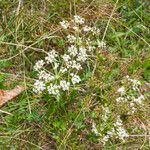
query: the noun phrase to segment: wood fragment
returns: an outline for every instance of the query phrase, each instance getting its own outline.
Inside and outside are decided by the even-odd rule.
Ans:
[[[26,87],[20,86],[16,86],[14,89],[10,90],[0,90],[0,107],[3,105],[17,96],[26,89],[24,88]]]

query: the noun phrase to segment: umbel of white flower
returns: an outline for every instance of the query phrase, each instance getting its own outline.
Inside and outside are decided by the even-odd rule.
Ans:
[[[38,60],[40,61],[37,61],[34,67],[35,70],[38,71],[44,66],[45,62],[42,60]]]
[[[55,50],[50,51],[48,54],[49,55],[45,57],[45,59],[48,64],[51,63],[55,62],[58,55]]]
[[[60,87],[62,87],[62,90],[65,91],[69,90],[70,84],[71,83],[64,80],[61,80],[60,83]]]
[[[71,75],[72,77],[71,82],[72,80],[73,85],[75,85],[75,84],[80,82],[81,80],[79,76],[72,73]]]
[[[65,21],[60,22],[60,25],[65,29],[67,29],[69,26],[69,22],[64,20]]]
[[[34,82],[34,92],[39,93],[40,93],[45,90],[46,87],[45,86],[44,82],[39,80],[36,80],[35,84]]]

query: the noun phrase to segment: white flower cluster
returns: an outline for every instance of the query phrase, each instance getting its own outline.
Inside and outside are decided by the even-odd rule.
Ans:
[[[124,138],[129,136],[126,131],[123,127],[123,124],[121,118],[120,120],[120,116],[118,116],[117,119],[116,123],[114,123],[114,127],[115,127],[117,132],[116,132],[118,136],[118,138],[124,140]]]
[[[138,87],[141,85],[140,81],[136,80],[137,79],[132,79],[128,76],[125,77],[129,80],[127,81],[130,81],[132,84],[132,89],[135,91],[140,91]]]
[[[75,15],[73,20],[69,22],[64,20],[60,23],[62,29],[65,29],[64,32],[68,29],[73,32],[65,32],[67,33],[66,38],[66,46],[63,54],[58,52],[57,51],[53,49],[47,53],[47,55],[44,60],[40,60],[35,64],[34,68],[38,73],[38,80],[35,82],[34,87],[34,92],[39,93],[46,91],[50,94],[56,96],[60,95],[61,90],[62,91],[68,91],[71,87],[75,88],[75,85],[81,82],[80,74],[84,72],[83,67],[85,67],[87,63],[90,59],[89,58],[94,55],[95,49],[100,47],[99,46],[99,41],[95,41],[94,38],[97,33],[98,29],[95,27],[90,27],[86,25],[85,24],[85,19],[79,16]]]
[[[92,123],[92,127],[91,131],[97,136],[101,135],[100,134],[97,129],[96,126],[95,122]]]
[[[67,29],[69,26],[69,22],[67,21],[64,21],[60,22],[60,25],[65,29]]]
[[[121,94],[122,95],[126,94],[125,93],[125,87],[122,86],[122,87],[117,90],[117,92]]]
[[[45,62],[42,60],[38,60],[40,61],[37,61],[34,67],[35,70],[38,71],[44,66]]]
[[[46,88],[44,82],[39,80],[35,80],[37,81],[34,83],[34,92],[39,93],[43,92],[45,89]]]
[[[119,95],[119,96],[116,100],[117,103],[121,110],[123,109],[123,111],[124,111],[131,115],[137,110],[138,106],[140,106],[144,104],[144,101],[145,97],[141,92],[141,90],[140,85],[141,87],[141,82],[135,79],[132,79],[128,76],[127,75],[123,81],[122,79],[122,84],[123,84],[117,91],[117,92]],[[99,137],[99,140],[105,144],[110,140],[108,139],[114,139],[112,138],[118,139],[124,141],[129,135],[124,127],[123,123],[119,114],[115,119],[112,113],[109,108],[110,107],[103,107],[102,111],[102,122],[99,126],[99,130],[97,129],[95,124],[92,125],[92,131],[95,135]],[[99,132],[97,131],[101,131]]]
[[[128,135],[126,132],[126,131],[123,127],[122,121],[119,116],[118,116],[115,123],[111,126],[113,126],[109,131],[108,130],[106,134],[105,132],[105,135],[102,140],[104,143],[108,141],[109,139],[110,138],[114,138],[112,137],[118,138],[122,140],[124,140],[124,137],[127,137]],[[107,125],[109,121],[110,111],[108,107],[106,107],[104,108],[105,112],[103,116],[103,120],[105,124],[106,125]]]
[[[82,24],[86,23],[85,22],[85,19],[77,15],[75,15],[74,18],[75,23]]]
[[[110,138],[114,138],[119,139],[123,141],[124,141],[127,136],[128,138],[128,134],[125,129],[124,130],[122,119],[121,121],[120,116],[117,116],[116,119],[113,120],[115,120],[114,123],[111,123],[111,127],[112,126],[110,129],[110,120],[113,121],[109,118],[111,118],[110,115],[111,117],[111,112],[109,108],[110,107],[103,107],[103,110],[104,114],[102,115],[102,119],[101,130],[100,128],[101,133],[99,133],[95,123],[92,124],[92,131],[95,135],[100,137],[100,141],[103,142],[104,145]],[[107,126],[109,126],[109,131],[107,127]]]
[[[128,114],[133,114],[136,110],[136,106],[139,105],[143,105],[143,101],[145,98],[143,94],[141,94],[140,89],[140,85],[141,85],[140,81],[139,81],[135,79],[131,79],[128,75],[126,78],[127,82],[126,83],[126,87],[123,86],[118,89],[117,91],[120,95],[116,100],[117,103],[122,104],[126,104],[127,106],[128,109],[129,107]]]
[[[48,94],[59,95],[59,91],[60,87],[59,85],[53,84],[51,83],[47,88],[48,91],[50,93]]]
[[[47,64],[56,62],[56,59],[58,56],[57,52],[54,50],[51,51],[47,54],[49,55],[45,57],[45,59],[47,63]]]

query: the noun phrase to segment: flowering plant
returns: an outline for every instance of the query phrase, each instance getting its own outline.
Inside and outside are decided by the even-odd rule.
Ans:
[[[95,37],[98,36],[100,31],[95,27],[90,27],[86,25],[85,24],[85,19],[79,16],[75,15],[73,20],[69,22],[64,20],[65,21],[60,22],[61,27],[63,31],[68,33],[70,30],[71,34],[69,33],[66,37],[66,44],[65,42],[66,48],[63,53],[64,54],[61,54],[55,50],[54,49],[47,53],[45,60],[41,60],[37,61],[34,67],[35,71],[37,71],[38,75],[38,79],[34,84],[34,92],[38,93],[42,93],[46,90],[51,95],[58,97],[62,91],[68,91],[71,87],[75,88],[75,85],[81,82],[82,81],[81,76],[84,71],[84,69],[88,64],[91,58],[95,57],[95,53],[97,48],[101,48],[105,46],[105,43],[98,40],[95,41]]]
[[[96,126],[95,122],[93,122],[92,127],[92,131],[99,139],[104,145],[111,139],[118,139],[124,141],[125,141],[125,137],[126,138],[129,136],[125,128],[124,127],[122,120],[121,121],[119,114],[115,119],[112,115],[112,113],[109,107],[103,107],[102,118],[102,122],[99,126],[100,133],[98,130]]]
[[[116,100],[117,104],[121,106],[124,105],[126,109],[123,109],[129,114],[134,114],[135,110],[136,112],[136,107],[141,106],[139,105],[144,105],[144,101],[145,97],[142,93],[141,90],[141,82],[135,79],[132,79],[128,76],[127,75],[123,81],[123,83],[125,86],[120,87],[117,91],[117,92],[119,95],[119,96]]]
[[[64,48],[61,53],[57,50],[53,49],[49,51],[43,60],[38,60],[34,66],[34,70],[37,71],[38,77],[34,84],[34,92],[40,94],[45,92],[55,97],[55,98],[59,98],[63,92],[68,92],[71,88],[76,89],[78,84],[80,84],[83,80],[82,76],[85,72],[85,70],[95,59],[99,50],[106,47],[106,43],[103,41],[99,41],[100,30],[98,28],[85,25],[87,21],[81,17],[76,15],[70,22],[64,20],[60,23],[62,31],[65,33],[65,44]],[[96,123],[93,121],[91,130],[95,135],[103,144],[107,143],[111,138],[119,139],[123,141],[129,136],[127,132],[121,119],[121,115],[117,113],[114,117],[109,107],[105,107],[101,106],[103,107],[102,112],[102,123],[97,127]],[[132,115],[136,110],[136,106],[143,105],[143,101],[145,98],[140,89],[141,84],[139,80],[132,79],[128,76],[123,80],[123,84],[117,91],[117,95],[120,95],[116,98],[117,106],[123,108],[128,114]]]
[[[95,121],[94,123],[93,121],[92,128],[91,132],[92,131],[104,145],[111,139],[117,139],[121,140],[125,142],[126,138],[130,135],[126,129],[124,128],[124,124],[121,118],[122,114],[122,111],[120,115],[120,110],[123,111],[123,114],[132,116],[138,109],[138,107],[143,106],[144,106],[144,101],[146,98],[142,92],[141,87],[142,85],[140,81],[135,79],[133,79],[128,76],[126,76],[122,81],[122,85],[117,91],[117,95],[120,95],[115,100],[117,104],[116,106],[115,104],[115,109],[117,110],[114,118],[113,113],[110,107],[103,107],[102,112],[102,117],[101,115],[102,122],[100,125],[96,125]],[[119,112],[117,108],[119,108]]]

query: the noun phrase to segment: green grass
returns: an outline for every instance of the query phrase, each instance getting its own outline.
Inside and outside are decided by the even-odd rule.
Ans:
[[[53,0],[33,1],[25,0],[19,8],[19,1],[2,0],[0,3],[0,68],[0,89],[10,89],[18,85],[27,85],[28,89],[16,98],[5,105],[0,109],[11,114],[4,113],[0,111],[0,149],[4,150],[8,149],[12,150],[27,149],[39,150],[40,149],[79,150],[109,150],[122,149],[120,150],[136,149],[149,150],[148,135],[150,136],[150,121],[148,116],[149,110],[149,104],[148,99],[150,96],[148,84],[150,84],[150,42],[149,44],[150,35],[149,24],[150,18],[148,1],[136,0],[120,0],[116,6],[117,10],[111,19],[106,34],[105,39],[107,43],[107,49],[101,52],[97,53],[97,61],[96,68],[93,75],[93,68],[86,70],[84,77],[88,79],[81,86],[85,92],[75,90],[71,91],[69,97],[65,93],[59,101],[47,95],[37,96],[32,91],[32,86],[37,75],[33,70],[34,63],[39,59],[44,57],[42,50],[48,51],[52,47],[63,48],[63,41],[55,40],[54,36],[64,36],[59,30],[58,22],[64,19],[69,19],[73,16],[75,11],[79,12],[97,26],[100,27],[102,38],[112,10],[114,6],[115,2],[111,0],[98,2],[100,1],[85,0],[85,2],[80,1],[76,2],[76,10],[74,1],[58,0]],[[135,115],[129,116],[123,113],[121,109],[116,105],[115,100],[116,97],[115,92],[118,88],[124,76],[129,75],[134,78],[138,79],[143,82],[143,89],[147,96],[146,105],[140,107]],[[92,121],[96,122],[98,129],[101,130],[102,119],[102,106],[109,106],[111,109],[111,117],[114,118],[118,113],[122,116],[125,126],[129,132],[137,136],[130,137],[125,143],[118,140],[113,139],[104,146],[99,143],[98,139],[91,131]],[[97,18],[90,13],[91,9],[102,17]],[[111,122],[107,125],[107,129],[111,127]],[[82,14],[83,10],[88,10],[86,11]]]

